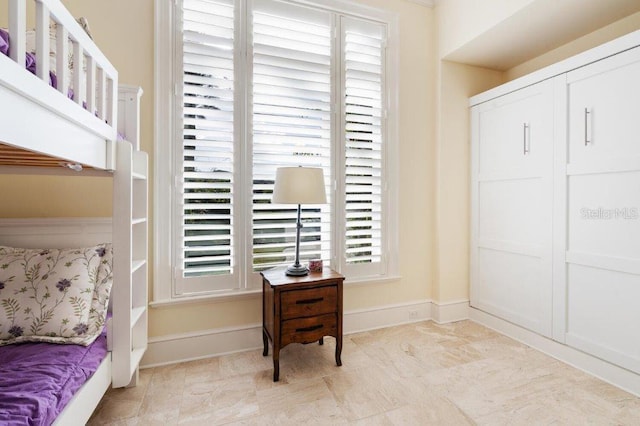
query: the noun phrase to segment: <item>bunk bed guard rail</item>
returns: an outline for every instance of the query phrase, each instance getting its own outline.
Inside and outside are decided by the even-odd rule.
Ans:
[[[63,97],[64,104],[62,109],[55,105],[42,105],[51,109],[57,109],[56,113],[66,115],[68,119],[103,137],[107,141],[115,141],[117,137],[117,106],[118,74],[116,70],[84,30],[65,8],[59,0],[32,0],[35,5],[35,76],[49,86],[50,73],[55,75],[57,90]],[[21,67],[25,69],[27,29],[27,0],[8,0],[8,30],[10,43],[9,54],[10,59]],[[53,50],[55,47],[56,69],[50,69],[50,54]],[[25,96],[32,97],[31,93],[21,93]],[[65,82],[69,82],[73,89],[69,88]],[[70,59],[75,66],[70,67]],[[57,105],[63,105],[58,99]],[[12,90],[20,90],[19,86]],[[51,46],[53,40],[56,46]]]

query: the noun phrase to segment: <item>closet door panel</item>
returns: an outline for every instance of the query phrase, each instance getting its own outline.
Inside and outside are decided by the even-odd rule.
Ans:
[[[635,48],[568,73],[569,93],[569,164],[585,163],[594,165],[618,159],[640,158],[640,145],[638,139],[640,108],[640,48]]]
[[[569,234],[568,247],[571,252],[593,254],[612,257],[633,258],[640,260],[640,172],[628,172],[624,173],[602,173],[585,175],[571,176],[569,180],[568,223]]]
[[[640,372],[640,310],[637,305],[640,297],[640,143],[638,128],[640,121],[640,49],[636,48],[615,55],[568,73],[568,98],[569,108],[568,131],[569,149],[567,167],[567,219],[566,284],[565,341],[569,345],[636,372]]]
[[[535,86],[532,88],[524,89],[494,101],[480,109],[479,144],[478,148],[479,158],[479,171],[480,175],[501,173],[518,174],[535,172],[548,155],[547,135],[548,129],[545,120],[545,109],[548,113],[548,98],[542,87]]]
[[[640,284],[637,275],[574,264],[568,268],[568,283],[567,302],[568,310],[566,343],[572,346],[631,370],[640,373],[640,340],[638,336],[638,326],[640,322],[640,310],[637,306],[637,302],[640,298]]]
[[[554,107],[554,82],[550,80],[517,91],[472,108],[472,201],[471,306],[544,335],[550,336],[552,327],[552,234]]]
[[[544,329],[545,325],[541,318],[541,312],[546,312],[548,300],[545,288],[540,285],[539,278],[545,274],[542,258],[536,256],[498,249],[480,248],[478,255],[481,266],[477,283],[483,290],[477,302],[477,306],[483,310],[532,330]]]
[[[479,238],[481,242],[490,240],[515,243],[520,245],[539,246],[544,243],[546,223],[549,217],[541,216],[538,207],[546,201],[543,194],[544,184],[540,178],[531,178],[527,179],[481,182],[479,186]]]

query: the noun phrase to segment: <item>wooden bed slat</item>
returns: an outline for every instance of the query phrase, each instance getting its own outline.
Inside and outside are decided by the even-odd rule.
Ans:
[[[0,166],[15,166],[38,167],[63,167],[68,161],[63,159],[44,155],[39,153],[18,148],[0,143]],[[83,168],[89,168],[89,167],[83,164]]]

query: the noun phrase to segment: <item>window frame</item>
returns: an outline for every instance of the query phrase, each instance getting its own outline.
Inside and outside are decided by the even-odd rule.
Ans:
[[[174,244],[178,230],[173,230],[174,187],[181,184],[174,176],[178,160],[170,142],[183,130],[175,125],[174,114],[182,114],[182,104],[175,100],[181,89],[178,80],[183,72],[181,54],[176,48],[181,26],[177,2],[155,0],[155,41],[154,164],[153,223],[154,231],[153,298],[152,305],[160,305],[212,298],[225,298],[259,293],[259,274],[249,270],[252,241],[251,232],[235,232],[237,280],[240,288],[178,294],[175,287]],[[383,177],[383,261],[383,274],[361,272],[356,276],[349,274],[349,269],[367,269],[365,264],[361,268],[345,267],[344,242],[340,236],[345,224],[344,218],[335,213],[344,207],[344,196],[336,190],[344,184],[337,178],[345,164],[339,155],[333,155],[333,181],[331,185],[333,191],[331,260],[332,268],[342,272],[347,271],[347,283],[369,283],[399,279],[399,205],[399,169],[398,165],[399,145],[398,111],[399,103],[399,19],[395,13],[362,5],[346,0],[278,0],[286,3],[320,9],[354,18],[380,22],[387,26],[387,41],[385,55],[386,66],[383,71],[385,104],[384,125],[384,140],[382,157]],[[239,205],[240,230],[251,229],[251,169],[244,167],[245,172],[236,179],[234,191],[235,202]],[[248,55],[245,47],[250,39],[247,23],[251,0],[237,2],[235,23],[239,26],[234,48],[243,56]],[[250,97],[249,76],[252,71],[250,62],[248,66],[238,66],[235,75],[245,84],[235,84],[235,100],[248,105]],[[252,109],[247,105],[235,126],[237,138],[248,141],[248,118]],[[344,127],[340,124],[333,126],[333,136],[337,142],[332,150],[344,150]],[[341,64],[341,34],[334,34],[333,64]],[[251,141],[247,148],[236,154],[236,160],[249,164]],[[343,71],[340,66],[333,66],[333,81],[340,81]],[[342,122],[334,110],[334,123]]]

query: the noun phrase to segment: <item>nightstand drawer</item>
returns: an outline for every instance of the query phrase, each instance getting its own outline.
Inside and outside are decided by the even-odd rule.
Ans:
[[[282,292],[282,301],[281,306],[283,319],[288,319],[312,316],[336,312],[337,308],[337,286],[332,285],[309,289],[286,291]]]
[[[309,343],[317,341],[324,336],[337,336],[337,314],[328,314],[316,317],[292,319],[292,320],[283,321],[282,326],[282,333],[281,337],[282,345],[284,346],[290,343]]]

